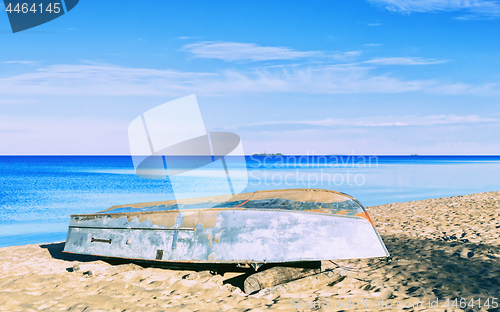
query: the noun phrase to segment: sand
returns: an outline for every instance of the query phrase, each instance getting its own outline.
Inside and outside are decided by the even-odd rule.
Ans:
[[[356,309],[354,302],[358,302],[357,310],[364,311],[371,304],[374,310],[402,310],[402,305],[407,304],[405,311],[428,310],[430,300],[433,310],[448,311],[472,310],[470,306],[461,310],[460,303],[469,305],[472,298],[476,311],[479,298],[482,306],[489,297],[489,311],[493,311],[493,298],[500,298],[500,191],[470,195],[374,206],[367,209],[393,258],[391,262],[378,259],[323,262],[323,268],[331,268],[345,275],[339,283],[308,288],[292,294],[266,293],[247,295],[241,291],[245,272],[229,272],[191,271],[126,264],[110,263],[93,257],[62,254],[64,243],[33,245],[0,248],[0,311],[214,311],[313,310],[311,305],[316,304],[316,310],[332,311],[344,304],[343,310]],[[393,305],[392,309],[386,305],[389,301]],[[488,307],[481,307],[480,311],[487,311]],[[454,307],[452,301],[458,298]],[[451,299],[446,307],[446,299]]]

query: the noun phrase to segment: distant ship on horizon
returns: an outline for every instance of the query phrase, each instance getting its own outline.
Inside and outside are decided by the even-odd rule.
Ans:
[[[251,155],[254,156],[283,156],[283,154],[281,153],[269,153],[269,154],[265,152],[263,153],[255,153]]]

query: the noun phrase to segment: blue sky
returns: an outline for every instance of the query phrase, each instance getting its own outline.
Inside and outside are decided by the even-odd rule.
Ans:
[[[500,2],[480,0],[437,0],[299,1],[160,1],[136,2],[86,0],[62,17],[32,29],[12,34],[6,13],[0,16],[0,154],[129,154],[127,127],[132,120],[143,112],[168,101],[191,94],[196,94],[207,130],[230,131],[240,135],[246,153],[267,151],[293,154],[500,154],[500,39]]]

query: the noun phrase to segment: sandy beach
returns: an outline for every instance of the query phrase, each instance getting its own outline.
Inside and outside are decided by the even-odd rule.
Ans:
[[[241,289],[246,272],[196,271],[163,268],[134,264],[119,264],[88,256],[78,256],[61,253],[65,243],[58,243],[0,248],[0,311],[214,311],[308,310],[371,310],[366,306],[372,304],[373,310],[402,310],[406,304],[405,311],[433,309],[447,311],[472,310],[471,299],[475,310],[480,299],[481,311],[493,311],[500,295],[500,237],[500,192],[485,193],[374,206],[367,209],[392,256],[392,261],[378,259],[323,262],[322,269],[333,269],[343,275],[340,281],[302,290],[296,293],[259,293],[247,296]],[[488,298],[488,306],[483,306]]]

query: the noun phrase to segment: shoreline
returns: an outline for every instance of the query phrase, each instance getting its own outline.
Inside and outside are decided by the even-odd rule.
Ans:
[[[290,294],[246,295],[240,289],[244,272],[227,272],[214,275],[207,271],[177,270],[131,264],[116,264],[89,256],[62,254],[63,243],[40,244],[0,248],[0,295],[0,311],[36,311],[42,309],[50,311],[152,311],[174,310],[179,311],[207,311],[213,309],[227,311],[256,311],[268,309],[298,309],[311,310],[306,304],[321,304],[321,310],[335,310],[334,306],[328,306],[329,302],[351,300],[406,302],[420,301],[425,304],[439,298],[439,309],[461,309],[457,307],[443,307],[444,299],[466,298],[467,302],[499,297],[500,286],[496,286],[500,272],[500,191],[431,199],[366,207],[392,257],[390,262],[377,259],[349,260],[329,262],[324,260],[323,267],[340,268],[346,276],[341,282],[330,286],[326,285],[304,289],[300,293]],[[81,269],[71,273],[75,264]],[[376,310],[392,310],[386,306]],[[93,271],[91,276],[82,273]],[[358,309],[366,309],[364,305]]]

